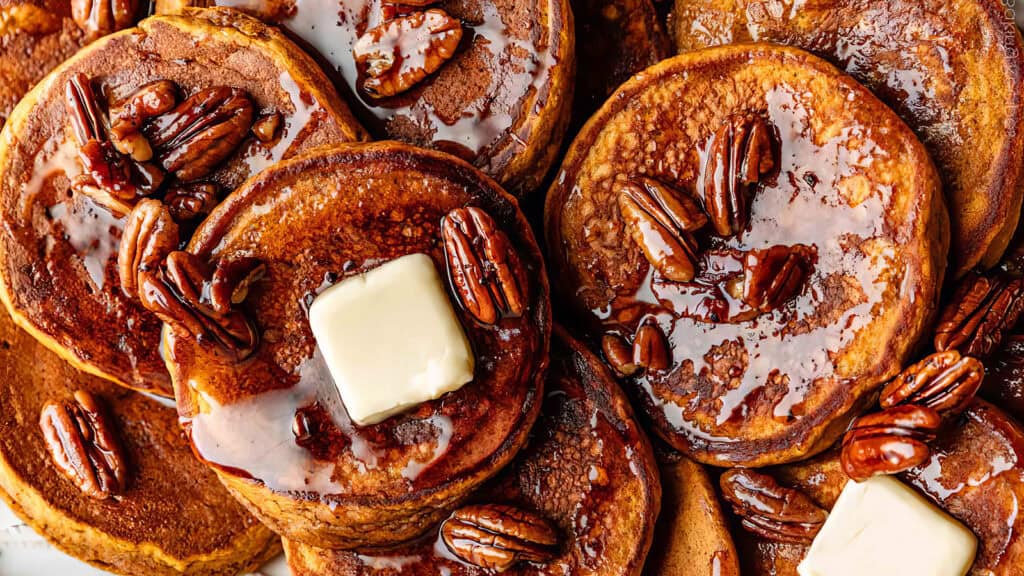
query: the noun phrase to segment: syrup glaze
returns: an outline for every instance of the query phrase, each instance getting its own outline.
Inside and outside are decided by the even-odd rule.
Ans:
[[[342,531],[365,523],[382,509],[411,506],[394,512],[394,522],[407,524],[415,537],[423,514],[442,514],[438,500],[458,498],[498,470],[523,443],[539,408],[540,377],[546,363],[549,322],[546,281],[538,249],[515,202],[468,165],[445,156],[396,143],[383,143],[357,148],[339,148],[275,165],[232,196],[198,229],[189,249],[209,260],[241,254],[257,258],[268,267],[264,279],[252,287],[245,305],[263,338],[254,356],[241,365],[187,336],[168,333],[165,349],[177,390],[179,408],[198,455],[219,470],[232,487],[257,491],[259,499],[301,507],[316,507],[320,519],[335,513]],[[369,427],[354,426],[318,352],[308,323],[307,308],[319,290],[409,253],[430,255],[441,271],[445,266],[440,233],[442,216],[469,203],[485,209],[510,238],[530,276],[526,313],[488,325],[477,323],[461,308],[457,311],[476,358],[474,380],[459,390]],[[307,542],[318,537],[341,538],[336,534],[302,535],[303,525],[270,511],[272,526]],[[363,505],[368,509],[359,519],[346,516]],[[429,499],[429,512],[414,508]],[[300,412],[299,437],[292,431]],[[330,530],[319,523],[312,531]]]
[[[595,342],[607,330],[631,337],[641,323],[656,322],[670,341],[674,363],[670,371],[639,376],[627,384],[672,446],[708,463],[755,465],[796,458],[829,444],[872,389],[896,372],[934,312],[946,249],[946,222],[935,172],[913,134],[866,91],[827,65],[803,53],[772,47],[729,47],[667,61],[627,83],[578,138],[548,199],[546,228],[562,296],[588,323]],[[628,239],[616,208],[616,184],[641,173],[684,191],[702,190],[706,140],[729,114],[748,111],[761,113],[775,129],[778,172],[755,190],[749,227],[734,238],[699,237],[702,251],[696,283],[673,283],[660,278]],[[733,306],[722,286],[737,275],[743,254],[776,246],[799,246],[813,254],[813,271],[800,294],[777,310],[752,318],[717,318],[706,311],[709,295]]]
[[[173,391],[158,351],[160,321],[122,293],[115,268],[123,221],[71,189],[71,180],[81,172],[73,139],[69,135],[62,95],[65,82],[73,72],[83,72],[94,79],[96,93],[116,99],[153,80],[168,78],[180,86],[184,97],[201,86],[222,82],[249,91],[261,113],[279,112],[285,119],[276,139],[265,144],[251,137],[209,178],[228,191],[270,163],[312,147],[362,137],[362,133],[336,95],[326,96],[310,78],[315,65],[292,44],[283,45],[298,56],[290,64],[266,47],[288,42],[278,33],[261,36],[258,43],[214,12],[208,16],[214,20],[190,20],[185,28],[175,17],[148,19],[138,29],[121,34],[86,52],[43,84],[37,96],[23,102],[0,143],[0,204],[4,224],[0,247],[6,298],[15,314],[69,353],[86,369],[124,384],[170,397]],[[219,32],[199,50],[195,49],[196,38],[214,29]],[[266,30],[259,22],[242,16],[250,25]],[[244,51],[237,48],[240,40],[250,42]]]
[[[352,49],[361,35],[384,22],[383,0],[295,0],[285,7],[275,0],[215,0],[204,4],[237,7],[280,25],[306,43],[335,71],[338,88],[348,97],[361,121],[379,138],[390,138],[451,153],[469,161],[514,192],[526,181],[539,181],[548,166],[529,166],[530,170],[542,175],[528,174],[518,165],[533,146],[547,147],[549,142],[532,143],[538,138],[560,140],[560,134],[550,134],[550,127],[538,126],[537,116],[548,122],[563,115],[557,108],[568,110],[562,77],[569,62],[562,62],[569,50],[561,36],[568,19],[560,0],[496,0],[442,1],[434,6],[463,21],[463,41],[456,55],[435,73],[405,93],[382,99],[371,98],[360,87],[366,71],[357,68]],[[415,66],[425,58],[416,46],[399,43],[397,47],[405,60]]]
[[[660,489],[652,450],[629,410],[627,401],[598,360],[559,329],[552,348],[552,364],[541,416],[532,439],[507,469],[469,500],[474,503],[507,503],[534,511],[555,523],[564,534],[561,554],[545,565],[525,563],[516,565],[504,574],[532,574],[555,575],[584,573],[597,575],[637,573],[646,556],[660,499]],[[345,574],[436,575],[466,576],[491,573],[456,560],[441,540],[436,529],[417,541],[380,552],[336,552],[319,550],[286,540],[291,568],[296,576]]]

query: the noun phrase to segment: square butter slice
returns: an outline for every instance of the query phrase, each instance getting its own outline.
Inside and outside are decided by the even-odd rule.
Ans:
[[[319,295],[309,307],[309,323],[326,364],[352,421],[359,425],[372,425],[419,404],[458,389],[473,379],[474,359],[470,345],[454,311],[439,274],[431,258],[424,254],[412,254],[386,263],[364,274],[347,278]]]
[[[975,557],[977,542],[972,532],[911,488],[890,476],[878,476],[862,483],[848,482],[798,570],[801,576],[962,576],[968,573]]]

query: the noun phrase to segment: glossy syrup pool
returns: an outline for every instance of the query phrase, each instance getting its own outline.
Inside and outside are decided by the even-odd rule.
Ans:
[[[277,22],[313,49],[336,72],[335,81],[357,106],[356,113],[376,134],[440,149],[474,162],[486,170],[488,151],[507,138],[523,138],[515,130],[521,115],[536,112],[520,109],[528,97],[545,97],[549,70],[555,61],[551,53],[550,41],[538,27],[512,23],[510,19],[526,17],[510,3],[485,0],[463,3],[445,2],[435,5],[463,21],[463,40],[456,55],[436,73],[405,93],[382,99],[371,98],[359,88],[361,77],[352,53],[353,46],[362,34],[383,22],[382,0],[295,0],[290,13]],[[217,5],[243,7],[266,17],[279,13],[273,1],[216,0]],[[424,55],[415,47],[402,47],[403,58],[422,62]],[[538,13],[538,8],[532,8],[525,13]]]
[[[733,239],[706,238],[697,283],[667,282],[650,270],[634,294],[620,294],[608,306],[592,312],[607,324],[631,329],[645,321],[655,320],[670,340],[676,365],[671,373],[644,377],[638,381],[646,400],[662,412],[668,424],[698,439],[731,442],[729,434],[714,434],[688,419],[695,410],[709,413],[711,430],[742,425],[753,409],[769,404],[771,417],[783,423],[801,416],[805,399],[820,378],[838,379],[835,358],[880,311],[886,293],[900,287],[884,274],[898,264],[896,247],[888,244],[885,213],[890,206],[891,187],[864,179],[877,157],[884,157],[869,128],[854,124],[818,139],[811,124],[814,113],[810,96],[785,85],[767,91],[767,117],[777,130],[779,171],[755,191],[749,227]],[[813,253],[813,272],[799,295],[786,306],[748,321],[725,323],[708,323],[701,312],[711,284],[699,280],[726,278],[739,274],[742,253],[778,246],[801,246]],[[701,149],[701,166],[708,153]]]

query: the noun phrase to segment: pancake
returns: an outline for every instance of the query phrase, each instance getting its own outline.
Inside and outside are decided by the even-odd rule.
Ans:
[[[22,520],[60,549],[99,568],[121,574],[177,574],[230,575],[257,568],[279,551],[279,538],[256,521],[219,483],[215,475],[195,459],[178,424],[174,407],[77,371],[15,326],[6,313],[0,314],[0,403],[4,408],[0,413],[0,495]],[[126,455],[125,488],[114,498],[99,499],[88,496],[55,466],[40,427],[40,414],[47,402],[67,402],[79,390],[87,391],[103,403]]]
[[[1019,516],[1019,503],[1024,492],[1024,432],[1018,423],[996,407],[978,399],[933,444],[930,459],[901,475],[900,479],[919,491],[974,532],[979,542],[977,557],[970,572],[971,576],[1010,576],[1018,573],[1024,559],[1024,519]],[[773,470],[773,474],[784,484],[801,489],[826,509],[830,509],[847,481],[840,464],[838,451],[833,450],[816,459]],[[735,534],[741,545],[745,574],[771,574],[775,576],[797,576],[796,567],[807,550],[803,546],[770,542],[739,531]]]
[[[599,360],[561,330],[556,328],[546,400],[530,443],[498,477],[469,500],[473,504],[497,503],[515,506],[538,514],[557,525],[562,541],[557,555],[544,562],[521,562],[508,568],[503,574],[547,574],[639,575],[652,538],[661,493],[656,464],[649,443],[633,417],[629,404]],[[495,573],[456,559],[448,552],[436,529],[421,540],[386,550],[336,551],[319,550],[287,540],[285,545],[290,567],[296,576],[328,576],[378,574],[407,576],[445,574],[464,576]]]
[[[5,225],[0,233],[0,295],[18,323],[79,368],[127,386],[170,396],[170,381],[158,352],[160,322],[124,293],[117,277],[115,264],[124,217],[100,206],[92,196],[71,185],[83,173],[65,102],[65,91],[71,79],[82,73],[97,94],[119,99],[156,80],[174,81],[183,98],[204,87],[221,85],[244,90],[251,98],[256,119],[279,113],[280,125],[275,138],[265,143],[245,133],[235,152],[201,180],[226,192],[274,161],[321,145],[363,138],[364,134],[314,63],[279,32],[239,13],[213,9],[186,17],[152,17],[133,28],[105,37],[84,49],[41,82],[18,106],[0,136],[0,214]],[[175,161],[168,151],[160,158]],[[185,176],[180,168],[167,172]],[[171,150],[193,150],[185,145]]]
[[[306,43],[336,75],[336,85],[348,98],[361,121],[380,139],[392,139],[451,153],[471,162],[515,195],[527,194],[537,188],[554,162],[570,116],[575,68],[575,41],[569,0],[451,0],[392,3],[383,0],[157,0],[158,13],[173,13],[185,6],[231,6],[245,10],[281,26]],[[462,39],[453,55],[431,74],[399,94],[382,97],[372,97],[364,87],[366,68],[357,64],[353,50],[363,35],[393,18],[427,9],[440,10],[462,23]],[[401,34],[397,43],[408,57],[398,59],[419,65],[421,50]]]
[[[536,242],[514,200],[483,174],[454,157],[393,142],[326,149],[282,162],[256,176],[219,206],[197,231],[187,250],[208,264],[254,258],[265,266],[263,279],[251,285],[241,310],[260,334],[259,346],[242,362],[177,324],[165,332],[165,356],[175,385],[179,409],[198,455],[215,468],[227,486],[271,528],[289,538],[319,547],[342,548],[388,544],[419,536],[511,460],[524,443],[539,410],[548,350],[550,314],[546,275]],[[475,379],[460,389],[372,426],[353,425],[310,331],[306,307],[324,288],[402,256],[419,253],[429,255],[443,272],[446,265],[440,228],[443,216],[469,205],[479,208],[503,237],[521,265],[521,309],[489,322],[475,319],[453,286],[447,289],[458,305],[457,314],[475,355]],[[314,421],[312,438],[297,445],[292,423],[300,412]]]
[[[948,246],[948,222],[935,168],[913,133],[864,87],[819,58],[797,49],[754,44],[722,47],[678,56],[644,71],[625,84],[588,123],[572,145],[546,201],[545,229],[556,296],[580,323],[593,347],[600,347],[661,438],[696,461],[721,466],[759,466],[801,459],[827,448],[916,350],[936,312]]]
[[[670,26],[680,52],[734,42],[775,42],[809,50],[834,63],[866,85],[914,129],[934,159],[942,177],[951,217],[951,278],[958,278],[975,266],[993,267],[1008,246],[1019,218],[1024,187],[1024,109],[1020,100],[1024,84],[1024,43],[1004,0],[987,0],[854,2],[846,0],[816,0],[788,3],[784,10],[775,0],[676,0]]]

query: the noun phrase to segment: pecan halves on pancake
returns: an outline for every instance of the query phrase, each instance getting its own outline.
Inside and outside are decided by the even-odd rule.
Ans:
[[[250,96],[244,90],[222,86],[217,86],[199,91],[170,111],[152,118],[142,126],[142,132],[148,139],[157,161],[168,173],[173,173],[180,181],[187,182],[198,180],[208,175],[237,149],[249,132],[255,116],[255,106]]]
[[[561,537],[553,524],[544,518],[532,512],[508,505],[487,504],[467,506],[457,510],[441,526],[441,538],[448,550],[459,559],[480,568],[502,572],[523,561],[539,563],[549,562],[557,555]]]
[[[745,469],[734,469],[724,472],[719,479],[723,497],[730,505],[746,530],[770,540],[786,543],[809,544],[827,519],[828,514],[805,494],[797,489],[782,486],[772,477],[764,473]]]
[[[690,197],[650,178],[640,178],[621,186],[618,195],[618,203],[627,231],[653,267],[666,279],[677,282],[688,282],[694,279],[696,272],[698,245],[692,234],[706,225],[708,220],[702,208]]]
[[[668,370],[672,364],[672,353],[667,339],[660,327],[655,323],[649,321],[641,324],[634,335],[632,343],[618,333],[608,332],[602,337],[602,350],[609,365],[621,376],[630,376],[645,372],[662,372]]]
[[[122,101],[111,107],[110,138],[117,150],[139,162],[146,162],[152,159],[153,151],[148,140],[140,131],[144,122],[151,118],[165,113],[173,109],[177,102],[177,87],[173,82],[166,80],[159,80],[143,86]]]
[[[144,199],[138,203],[131,212],[125,225],[119,249],[117,262],[121,287],[126,295],[135,298],[139,297],[140,278],[158,274],[166,257],[177,248],[181,240],[178,226],[165,205],[159,201],[151,199]]]
[[[924,462],[930,455],[929,443],[934,439],[941,424],[941,417],[937,411],[929,407],[910,404],[893,406],[881,412],[863,416],[856,420],[844,437],[842,445],[841,462],[843,469],[850,478],[856,481],[864,481],[876,475],[888,475],[900,473]]]
[[[517,252],[506,235],[486,212],[475,206],[452,210],[442,219],[441,231],[450,282],[453,292],[461,306],[478,321],[484,324],[494,324],[504,317],[517,317],[523,315],[528,299],[526,273]]]
[[[879,404],[885,409],[900,405],[913,404],[927,407],[937,411],[941,415],[956,415],[963,411],[976,395],[984,378],[984,368],[981,362],[974,358],[962,356],[955,349],[942,352],[938,352],[907,368],[882,390]]]
[[[218,184],[206,182],[191,182],[187,183],[177,183],[170,186],[164,198],[164,202],[174,220],[182,224],[194,223],[202,219],[212,211],[219,202],[221,191]]]
[[[364,91],[373,98],[383,98],[405,92],[436,71],[455,54],[463,34],[461,22],[439,9],[433,8],[391,19],[363,34],[353,46],[353,56],[365,79],[361,84]]]
[[[108,34],[132,26],[139,11],[139,0],[71,0],[71,11],[73,20],[87,34],[94,37]]]
[[[935,350],[942,351],[954,349],[965,355],[983,360],[998,348],[1006,332],[1013,328],[1024,309],[1024,278],[1015,278],[999,274],[990,277],[972,273],[963,280],[940,315],[934,340]]]
[[[760,312],[769,312],[781,306],[801,292],[811,269],[806,247],[775,246],[767,249],[750,250],[745,256],[743,266],[742,299],[745,304]]]
[[[84,493],[92,498],[105,499],[122,494],[128,482],[128,465],[115,426],[97,399],[87,392],[80,390],[74,393],[74,401],[58,402],[51,401],[44,405],[40,415],[40,425],[48,451],[56,467]]]
[[[776,165],[772,142],[771,129],[765,120],[756,114],[736,114],[728,118],[713,136],[708,147],[708,155],[702,174],[704,205],[714,229],[720,236],[727,237],[737,234],[745,228],[749,220],[752,188],[765,176],[772,172]]]

